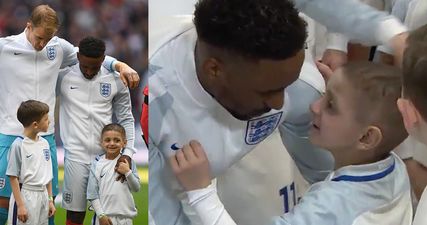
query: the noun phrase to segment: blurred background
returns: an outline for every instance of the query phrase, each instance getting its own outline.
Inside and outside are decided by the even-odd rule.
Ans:
[[[138,88],[131,90],[131,94],[136,131],[135,144],[138,151],[134,158],[138,165],[138,169],[142,184],[142,190],[133,196],[138,208],[138,215],[134,221],[134,225],[142,225],[147,224],[148,196],[148,151],[141,137],[141,131],[139,122],[142,102],[142,88],[146,83],[144,75],[147,68],[148,24],[148,0],[54,0],[12,0],[0,0],[0,37],[18,34],[23,31],[33,8],[40,4],[48,4],[58,13],[61,23],[57,36],[65,39],[76,46],[82,38],[89,35],[105,40],[107,47],[107,54],[125,62],[137,71],[141,77],[141,82]],[[62,145],[58,133],[56,133],[58,152],[60,187],[63,179],[63,155]],[[56,224],[65,224],[65,212],[60,206],[61,195],[56,199],[57,205]],[[90,224],[92,212],[86,215],[85,224]]]

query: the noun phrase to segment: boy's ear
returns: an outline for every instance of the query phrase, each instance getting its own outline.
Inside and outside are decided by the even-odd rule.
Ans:
[[[383,138],[382,132],[381,131],[378,127],[374,126],[369,126],[365,131],[363,135],[359,140],[359,143],[360,149],[365,150],[370,150],[378,146],[382,140]]]
[[[419,113],[417,109],[415,107],[410,100],[402,98],[397,99],[397,105],[400,112],[403,118],[403,120],[405,127],[408,132],[414,129],[418,123],[419,123],[421,118]]]

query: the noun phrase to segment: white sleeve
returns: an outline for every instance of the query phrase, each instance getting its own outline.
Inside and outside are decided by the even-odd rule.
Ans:
[[[237,225],[225,209],[217,194],[216,187],[214,184],[208,185],[208,187],[187,192],[188,200],[189,205],[194,209],[199,216],[201,220],[203,225]]]
[[[79,48],[75,47],[70,43],[64,39],[60,38],[58,38],[58,40],[62,49],[64,53],[63,56],[63,60],[60,68],[64,68],[68,66],[71,66],[77,63],[78,63],[77,55],[78,49]]]
[[[134,122],[134,118],[132,114],[132,109],[129,91],[127,87],[126,88],[120,79],[121,78],[115,77],[116,85],[117,83],[118,92],[113,99],[113,112],[116,117],[119,124],[124,127],[126,134],[127,144],[123,154],[132,157],[136,150],[134,146],[135,132]]]
[[[349,40],[348,39],[345,35],[338,33],[329,33],[328,31],[327,36],[327,42],[326,49],[330,49],[337,50],[347,53],[347,45]]]
[[[132,168],[129,172],[125,174],[128,185],[128,186],[132,192],[138,192],[140,189],[140,180],[138,175],[136,166],[134,161],[132,159]]]
[[[95,199],[99,199],[99,188],[98,181],[96,177],[96,167],[97,161],[95,160],[96,161],[92,161],[88,182],[87,189],[87,194],[86,198],[90,201]]]
[[[9,151],[8,156],[8,161],[6,175],[8,176],[12,176],[19,177],[21,172],[22,157],[21,154],[22,138],[18,137],[12,144]]]
[[[327,27],[329,31],[342,33],[351,39],[364,44],[369,45],[386,44],[390,39],[396,35],[406,31],[406,27],[396,18],[385,13],[377,10],[356,0],[294,0],[296,7],[310,17],[319,22]]]

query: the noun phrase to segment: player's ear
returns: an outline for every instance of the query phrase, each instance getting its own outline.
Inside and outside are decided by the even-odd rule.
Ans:
[[[382,132],[381,131],[378,127],[374,126],[368,126],[365,130],[363,134],[359,140],[359,148],[363,150],[370,150],[378,146],[382,140],[383,138]]]
[[[31,22],[27,22],[26,25],[26,29],[31,29],[32,27]]]
[[[208,75],[209,79],[217,79],[220,74],[222,64],[217,58],[211,57],[204,61],[202,66],[204,74]]]
[[[408,132],[414,129],[420,121],[421,117],[420,113],[418,111],[409,99],[399,98],[397,101],[397,105],[399,110],[401,113],[405,127]]]

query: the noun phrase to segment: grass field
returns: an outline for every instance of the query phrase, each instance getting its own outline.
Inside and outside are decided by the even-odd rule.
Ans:
[[[148,168],[144,167],[138,167],[138,173],[141,180],[141,187],[140,191],[133,194],[134,198],[138,211],[138,215],[133,221],[133,225],[148,225]],[[65,224],[66,212],[65,210],[61,208],[60,204],[56,204],[57,211],[55,215],[55,224],[60,225]],[[90,225],[93,214],[93,211],[87,211],[84,223],[84,225]],[[59,184],[62,188],[63,176],[63,168],[59,168]]]

